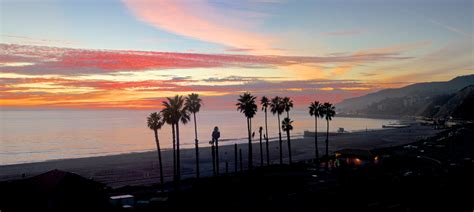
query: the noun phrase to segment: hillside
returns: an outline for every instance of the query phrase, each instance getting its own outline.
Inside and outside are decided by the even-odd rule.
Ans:
[[[452,98],[455,96],[455,93],[470,85],[474,85],[474,75],[459,76],[447,82],[434,82],[418,83],[395,89],[387,89],[383,90],[363,96],[345,100],[337,105],[338,110],[343,113],[366,115],[385,115],[408,116],[416,115],[433,116],[437,115],[439,109]]]
[[[441,118],[448,117],[446,116],[451,116],[456,119],[465,119],[474,120],[474,84],[461,90],[441,107],[434,117]]]

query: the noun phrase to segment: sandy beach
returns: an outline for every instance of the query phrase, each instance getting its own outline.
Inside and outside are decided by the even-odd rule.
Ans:
[[[0,181],[19,179],[23,177],[30,177],[54,169],[58,169],[71,172],[96,180],[114,188],[129,185],[149,185],[159,182],[158,160],[156,151],[140,153],[133,153],[117,155],[85,158],[56,160],[43,162],[0,166]],[[423,138],[435,135],[439,131],[427,126],[410,126],[409,128],[376,130],[365,132],[346,133],[333,135],[329,137],[329,150],[332,152],[339,149],[346,148],[372,149],[407,144]],[[295,161],[310,159],[314,157],[314,138],[303,138],[292,140],[293,157]],[[229,173],[234,171],[234,145],[221,145],[219,149],[220,155],[220,172],[224,174],[227,161]],[[181,154],[183,178],[195,177],[194,149],[184,149]],[[211,151],[208,142],[201,142],[200,147],[201,175],[208,176],[212,174]],[[163,151],[164,172],[167,180],[171,180],[172,174],[172,151]],[[270,158],[273,163],[278,163],[278,141],[271,141],[269,145],[270,151]],[[258,139],[253,140],[254,166],[260,166],[260,150]],[[321,132],[318,137],[320,155],[324,154],[324,148],[325,134]],[[283,144],[284,162],[288,164],[286,134],[282,134]],[[247,150],[247,144],[241,144],[237,147],[242,149],[244,165],[246,168]]]

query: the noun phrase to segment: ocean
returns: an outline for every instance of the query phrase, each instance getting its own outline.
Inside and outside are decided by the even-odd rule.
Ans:
[[[0,165],[36,162],[57,159],[76,158],[147,151],[156,149],[153,132],[147,128],[146,117],[153,111],[137,110],[0,110]],[[198,136],[201,147],[209,146],[212,131],[215,126],[219,127],[221,134],[221,145],[247,142],[246,119],[239,111],[209,111],[203,110],[197,114]],[[343,117],[335,117],[330,123],[330,131],[334,132],[341,127],[348,131],[356,131],[368,129],[381,129],[383,124],[397,123],[397,120],[386,119],[353,118]],[[310,117],[307,111],[298,111],[290,111],[290,116],[294,121],[294,129],[291,133],[292,137],[302,137],[304,130],[314,131],[314,117]],[[186,125],[180,125],[180,137],[182,148],[194,148],[194,124],[192,120]],[[172,148],[171,125],[165,125],[159,132],[159,137],[162,148]],[[277,117],[268,113],[268,127],[270,138],[278,137]],[[258,128],[264,125],[264,113],[259,110],[252,122],[252,131],[256,133],[254,141],[258,138]],[[318,119],[318,131],[326,132],[326,123],[325,119]],[[282,136],[286,139],[286,134],[282,131]]]

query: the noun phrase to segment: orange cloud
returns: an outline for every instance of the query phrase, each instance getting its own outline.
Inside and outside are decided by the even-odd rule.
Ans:
[[[159,108],[159,100],[166,96],[183,95],[193,92],[201,94],[204,98],[208,98],[216,102],[215,107],[223,109],[234,105],[228,103],[234,101],[234,97],[244,90],[248,90],[258,96],[265,95],[269,96],[282,95],[294,97],[296,105],[304,105],[310,98],[320,98],[338,102],[344,98],[367,93],[379,88],[361,82],[338,80],[322,80],[288,81],[283,80],[269,81],[262,79],[253,80],[243,77],[233,77],[222,79],[209,78],[201,81],[230,80],[234,82],[239,81],[243,83],[224,85],[197,85],[193,79],[150,80],[138,81],[119,81],[83,79],[79,77],[66,77],[46,78],[41,76],[25,75],[7,75],[3,79],[0,73],[0,106],[5,107],[52,107],[75,108]]]
[[[323,88],[319,88],[319,90],[324,91],[331,91],[335,89],[331,87],[321,87]]]

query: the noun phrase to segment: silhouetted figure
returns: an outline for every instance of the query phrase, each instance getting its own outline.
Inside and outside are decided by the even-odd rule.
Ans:
[[[212,143],[215,144],[215,160],[216,174],[219,175],[219,156],[218,145],[218,141],[220,137],[220,132],[218,127],[216,125],[212,133]]]
[[[213,141],[211,141],[213,140],[209,141],[210,146],[211,144],[211,148],[212,164],[213,174],[215,177],[216,173],[216,169],[215,164],[216,166],[215,153],[215,146]]]

